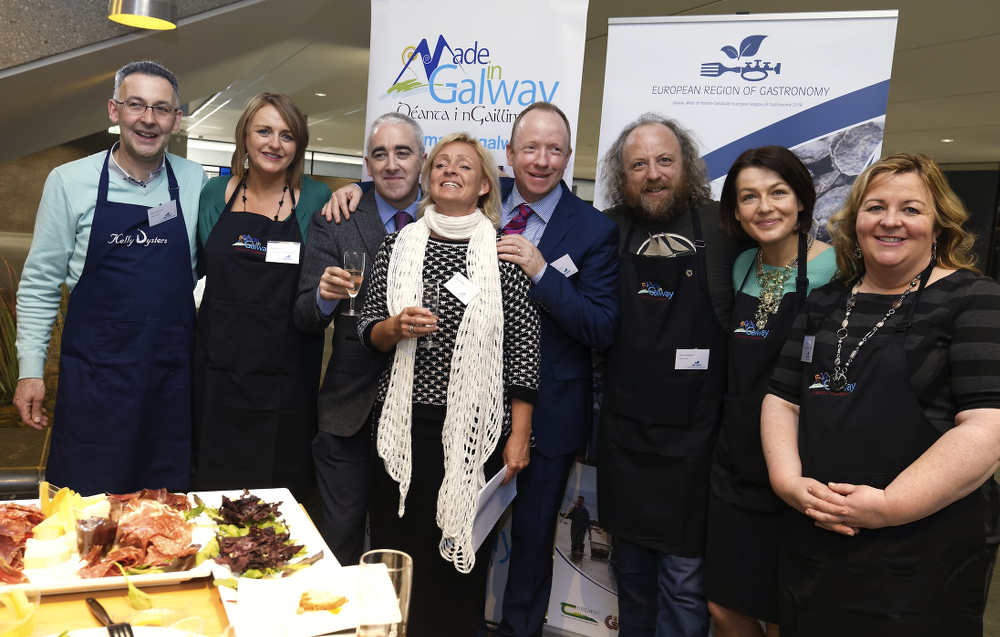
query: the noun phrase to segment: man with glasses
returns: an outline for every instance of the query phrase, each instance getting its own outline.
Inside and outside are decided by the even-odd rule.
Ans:
[[[84,493],[126,492],[146,487],[182,490],[188,487],[191,449],[190,366],[194,322],[195,244],[199,193],[206,179],[201,165],[165,152],[171,134],[180,128],[181,115],[177,80],[169,70],[151,61],[125,64],[115,75],[114,93],[107,104],[110,121],[120,127],[120,139],[111,149],[56,167],[48,176],[39,205],[33,239],[17,292],[17,349],[21,373],[14,399],[24,423],[39,430],[47,425],[43,373],[51,330],[59,310],[62,283],[71,291],[63,328],[58,389],[46,480]]]

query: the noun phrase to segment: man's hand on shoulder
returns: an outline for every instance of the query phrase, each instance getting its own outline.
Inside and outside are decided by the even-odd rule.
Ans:
[[[498,240],[497,247],[499,258],[506,261],[519,265],[526,275],[533,280],[542,270],[546,266],[546,261],[536,246],[519,234],[509,234],[502,237]]]
[[[353,183],[341,187],[332,193],[330,200],[323,207],[321,213],[329,223],[332,221],[338,224],[349,219],[351,214],[356,211],[363,193],[359,185]]]
[[[35,429],[41,430],[49,424],[48,418],[43,403],[45,392],[44,381],[40,378],[22,378],[17,384],[13,400],[13,404],[17,407],[23,423]]]

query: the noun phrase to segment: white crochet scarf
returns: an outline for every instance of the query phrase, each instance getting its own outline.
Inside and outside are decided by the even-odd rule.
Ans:
[[[441,555],[463,573],[470,573],[475,563],[475,548],[471,541],[478,492],[485,483],[483,465],[494,450],[500,437],[503,415],[502,349],[503,319],[495,227],[481,211],[459,217],[444,216],[428,206],[420,219],[399,231],[390,259],[387,276],[387,306],[391,317],[409,306],[419,306],[422,295],[422,271],[427,240],[431,231],[447,239],[469,239],[466,266],[470,279],[480,291],[466,307],[458,329],[451,364],[446,413],[442,434],[445,474],[438,495],[436,520],[443,533],[439,546]],[[390,477],[399,483],[400,499],[398,515],[403,516],[412,470],[411,447],[412,401],[416,339],[406,338],[396,345],[388,389],[377,432],[377,450]]]

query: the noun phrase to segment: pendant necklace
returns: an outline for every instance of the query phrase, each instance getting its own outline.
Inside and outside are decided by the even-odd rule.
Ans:
[[[756,256],[756,275],[760,290],[759,301],[755,316],[755,325],[758,330],[764,328],[770,316],[777,313],[784,295],[785,284],[797,267],[798,261],[798,254],[793,260],[783,267],[769,269],[765,269],[761,250],[759,247]],[[809,235],[806,251],[806,255],[814,242],[814,237]]]
[[[909,284],[906,289],[892,304],[884,316],[861,339],[849,355],[845,363],[841,367],[841,351],[843,342],[847,335],[848,322],[856,303],[856,295],[862,282],[862,278],[854,285],[846,302],[845,315],[840,328],[836,331],[837,341],[833,372],[830,376],[830,391],[841,392],[845,390],[847,385],[847,371],[862,347],[879,329],[883,327],[887,320],[894,315],[905,299],[919,284],[922,272],[918,274]]]
[[[288,190],[288,185],[286,184],[283,189],[279,202],[278,207],[273,217],[273,221],[278,221],[280,211],[283,205],[285,195]],[[247,212],[247,180],[244,178],[242,182],[242,201],[244,209],[244,212]]]

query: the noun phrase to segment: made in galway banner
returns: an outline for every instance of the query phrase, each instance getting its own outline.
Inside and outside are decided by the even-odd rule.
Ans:
[[[610,19],[599,153],[601,158],[625,125],[648,110],[670,117],[695,134],[708,169],[716,197],[731,163],[747,148],[773,144],[791,147],[810,168],[816,182],[818,199],[814,216],[825,233],[825,221],[839,207],[856,175],[880,157],[898,12],[882,11]],[[594,192],[598,209],[607,206],[600,167]]]
[[[401,112],[417,120],[423,129],[427,151],[443,136],[460,130],[472,134],[492,153],[503,174],[511,176],[505,153],[514,119],[527,106],[539,100],[554,103],[566,113],[575,137],[580,96],[588,0],[510,0],[500,3],[476,3],[454,0],[437,0],[431,4],[400,0],[372,0],[369,76],[365,130],[377,116],[390,111]],[[572,163],[566,171],[566,180],[572,179]]]

